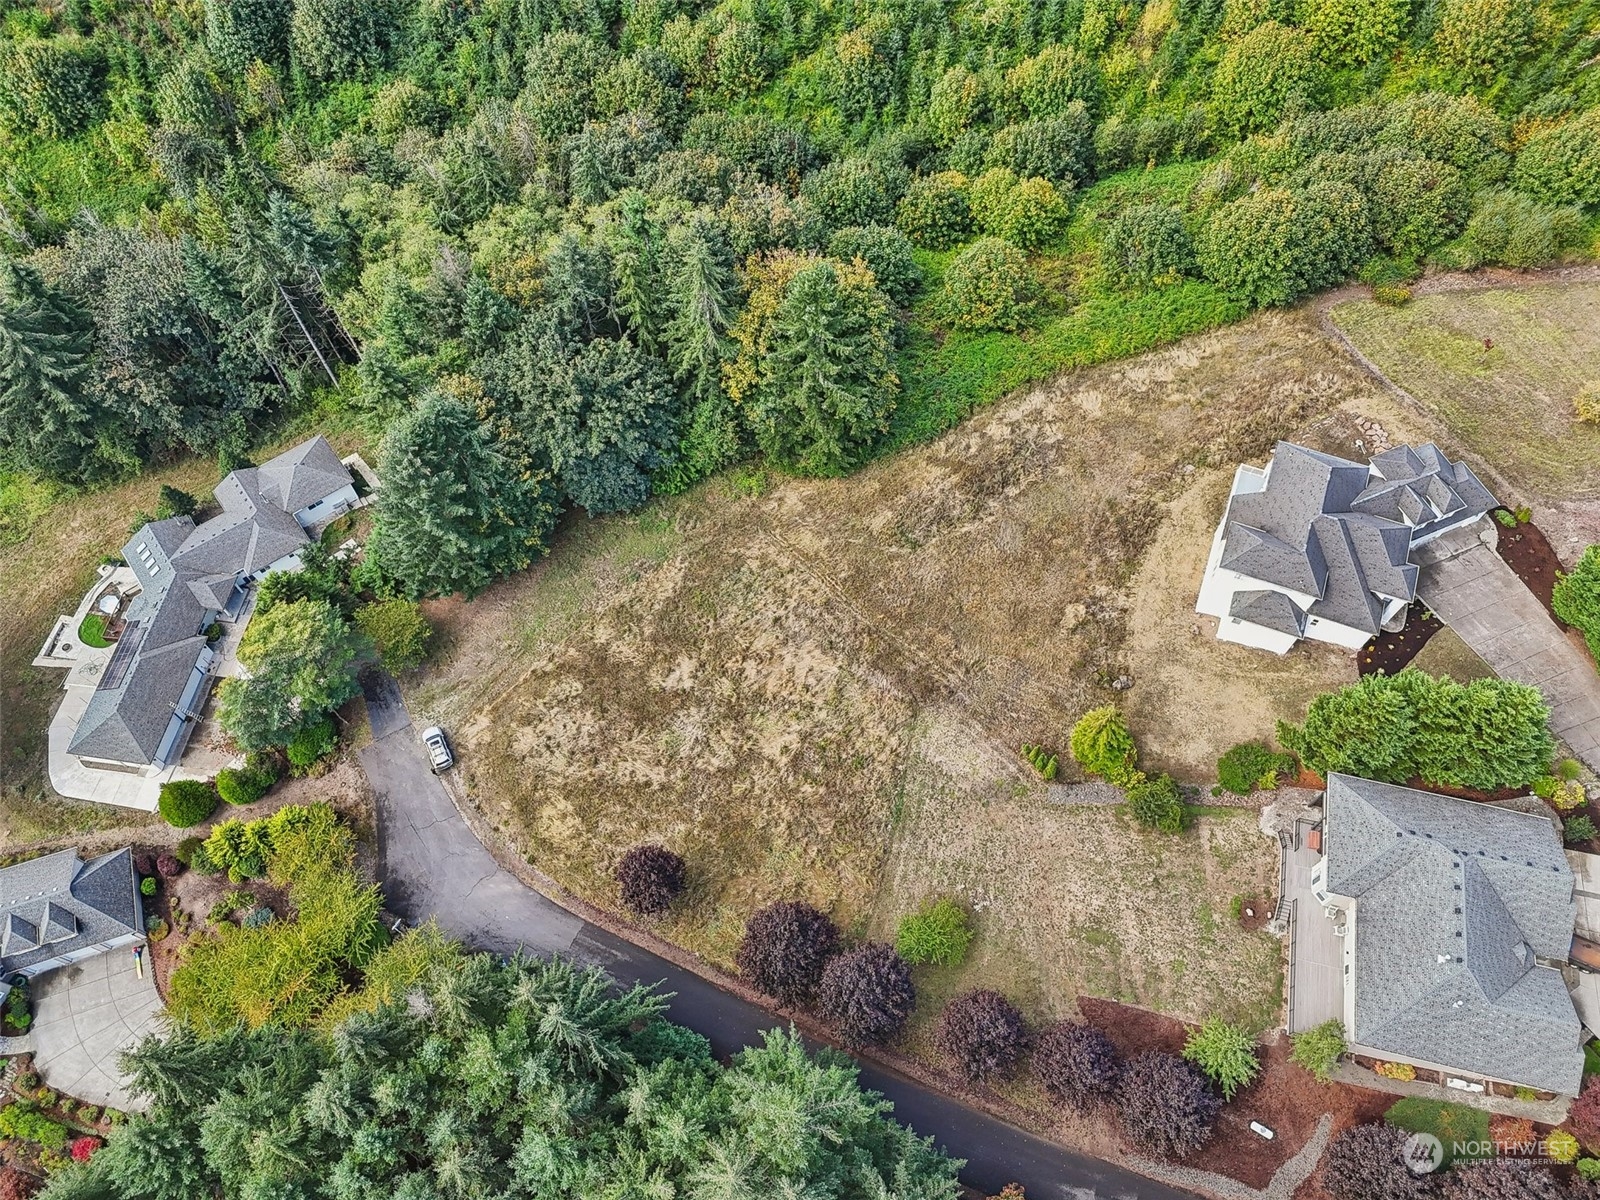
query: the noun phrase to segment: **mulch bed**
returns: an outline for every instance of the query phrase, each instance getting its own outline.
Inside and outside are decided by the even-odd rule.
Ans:
[[[1497,552],[1517,576],[1540,601],[1560,628],[1564,630],[1571,628],[1557,616],[1552,606],[1551,597],[1557,572],[1564,569],[1544,533],[1533,523],[1525,523],[1513,528],[1498,526]]]
[[[1182,1160],[1182,1165],[1230,1177],[1256,1189],[1267,1186],[1275,1172],[1307,1143],[1324,1111],[1334,1113],[1334,1133],[1357,1123],[1379,1119],[1395,1099],[1387,1093],[1340,1084],[1321,1085],[1306,1071],[1288,1062],[1289,1039],[1279,1031],[1261,1048],[1263,1075],[1224,1107],[1211,1140],[1201,1150]],[[1149,1050],[1180,1054],[1186,1037],[1186,1026],[1174,1018],[1101,999],[1079,996],[1078,1007],[1087,1022],[1102,1030],[1126,1058]],[[1248,1129],[1253,1119],[1273,1129],[1277,1137],[1268,1142]]]
[[[1420,601],[1413,601],[1408,609],[1404,627],[1396,633],[1382,633],[1368,642],[1357,655],[1358,673],[1363,676],[1380,673],[1394,675],[1407,666],[1433,635],[1444,627],[1444,623]]]
[[[1261,930],[1271,918],[1274,906],[1270,899],[1252,896],[1243,898],[1238,918],[1240,926],[1247,931],[1253,932]]]

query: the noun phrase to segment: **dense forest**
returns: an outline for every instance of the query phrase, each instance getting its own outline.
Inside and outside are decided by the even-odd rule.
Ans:
[[[336,413],[384,437],[385,489],[368,574],[413,595],[475,589],[539,555],[563,510],[621,511],[757,454],[782,471],[840,475],[888,448],[938,432],[982,401],[1058,367],[1129,352],[1357,277],[1398,298],[1426,264],[1527,266],[1594,253],[1600,192],[1600,2],[1591,0],[424,0],[0,0],[0,242],[0,468],[17,477],[92,485],[179,453],[219,454],[226,468],[289,418]]]

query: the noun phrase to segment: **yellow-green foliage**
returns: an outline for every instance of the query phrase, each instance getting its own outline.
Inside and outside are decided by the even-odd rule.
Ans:
[[[407,933],[375,952],[365,966],[361,990],[343,992],[325,1008],[317,1021],[318,1027],[330,1031],[351,1015],[360,1012],[373,1012],[383,1006],[401,1002],[413,989],[438,977],[440,972],[457,970],[462,959],[459,945],[444,935],[435,921],[431,921]]]
[[[1128,786],[1142,778],[1136,768],[1137,753],[1134,741],[1122,716],[1115,706],[1107,705],[1088,711],[1075,725],[1070,736],[1070,749],[1074,758],[1084,770],[1118,786]]]
[[[1600,379],[1584,385],[1574,397],[1574,411],[1579,420],[1600,424]]]
[[[308,1025],[341,990],[348,972],[363,967],[383,942],[384,932],[377,919],[379,891],[354,873],[354,835],[329,806],[315,804],[274,835],[268,870],[271,881],[287,888],[295,915],[255,929],[225,926],[216,934],[197,937],[186,949],[182,965],[172,974],[167,1005],[174,1020],[204,1033],[214,1033],[241,1022],[253,1028],[270,1022],[292,1028]]]

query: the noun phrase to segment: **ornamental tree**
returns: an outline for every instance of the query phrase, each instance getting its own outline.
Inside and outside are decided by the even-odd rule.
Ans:
[[[1086,1111],[1111,1099],[1120,1076],[1121,1064],[1115,1047],[1105,1034],[1093,1026],[1062,1021],[1047,1029],[1036,1039],[1032,1059],[1033,1075],[1052,1098],[1079,1111]]]
[[[665,913],[685,888],[686,864],[681,856],[659,845],[645,844],[630,849],[621,857],[614,872],[623,904],[638,915],[655,916]]]
[[[824,970],[818,991],[818,1012],[841,1030],[847,1040],[855,1044],[874,1044],[889,1041],[902,1030],[916,1002],[909,966],[890,946],[878,943],[868,943],[831,959]]]
[[[1255,1051],[1254,1038],[1241,1028],[1217,1019],[1209,1019],[1197,1030],[1189,1031],[1182,1057],[1196,1066],[1219,1088],[1225,1100],[1231,1100],[1240,1089],[1249,1085],[1260,1073],[1260,1064]]]
[[[1405,1159],[1405,1149],[1410,1135],[1406,1131],[1384,1123],[1369,1123],[1355,1126],[1340,1133],[1329,1146],[1323,1161],[1323,1186],[1333,1200],[1419,1200],[1426,1192],[1424,1177],[1412,1171]]]
[[[341,613],[325,600],[304,599],[275,605],[254,617],[240,642],[237,659],[250,671],[249,677],[225,679],[219,693],[218,717],[225,731],[243,748],[251,751],[285,746],[299,729],[315,724],[358,692],[357,663],[365,642],[348,624]]]
[[[1083,715],[1074,726],[1070,738],[1070,749],[1074,758],[1085,771],[1118,786],[1126,786],[1136,781],[1137,750],[1124,718],[1115,706],[1105,705],[1091,710]]]
[[[946,1006],[939,1020],[935,1035],[936,1044],[970,1082],[975,1082],[1008,1072],[1020,1058],[1028,1042],[1026,1023],[1021,1013],[999,991],[980,989],[960,994]]]
[[[1132,1141],[1144,1151],[1166,1157],[1183,1157],[1208,1141],[1222,1103],[1197,1071],[1176,1056],[1150,1050],[1127,1062],[1118,1085],[1116,1104],[1125,1129]]]
[[[827,962],[839,951],[840,934],[832,919],[815,907],[802,901],[777,901],[758,910],[750,918],[735,958],[739,971],[752,985],[790,1007],[805,1003],[815,991]]]
[[[1169,775],[1163,773],[1136,779],[1127,788],[1128,810],[1140,824],[1164,833],[1174,834],[1182,831],[1185,819],[1183,804],[1177,784]]]

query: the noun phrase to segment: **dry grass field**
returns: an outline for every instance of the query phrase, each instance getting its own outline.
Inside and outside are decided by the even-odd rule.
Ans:
[[[1600,426],[1576,421],[1572,401],[1581,387],[1600,379],[1600,282],[1476,290],[1450,290],[1422,296],[1399,310],[1359,300],[1334,307],[1330,317],[1359,350],[1444,424],[1465,449],[1487,465],[1503,501],[1530,504],[1562,559],[1570,564],[1587,543],[1600,541]]]
[[[749,911],[776,896],[809,896],[856,934],[885,935],[899,915],[935,892],[956,891],[980,903],[981,949],[961,980],[996,977],[1033,1007],[1056,1012],[1079,988],[1192,1016],[1218,1008],[1260,1025],[1278,1004],[1277,947],[1230,922],[1229,899],[1261,888],[1275,852],[1246,815],[1216,814],[1172,841],[1138,833],[1114,810],[1057,803],[1066,790],[1041,787],[1015,751],[1024,740],[1063,749],[1071,724],[1086,708],[1115,700],[1126,708],[1148,765],[1209,786],[1218,754],[1240,739],[1269,737],[1278,717],[1300,715],[1311,695],[1354,679],[1351,656],[1307,648],[1280,659],[1221,644],[1191,606],[1234,463],[1263,459],[1279,436],[1349,451],[1357,415],[1389,414],[1390,397],[1303,313],[1273,314],[1124,363],[1077,372],[982,412],[945,437],[835,482],[734,476],[631,516],[568,523],[547,562],[472,602],[434,605],[446,649],[408,695],[417,713],[451,727],[474,801],[517,849],[586,899],[615,904],[610,868],[630,844],[660,839],[691,862],[691,892],[660,932],[718,962],[728,963]]]

